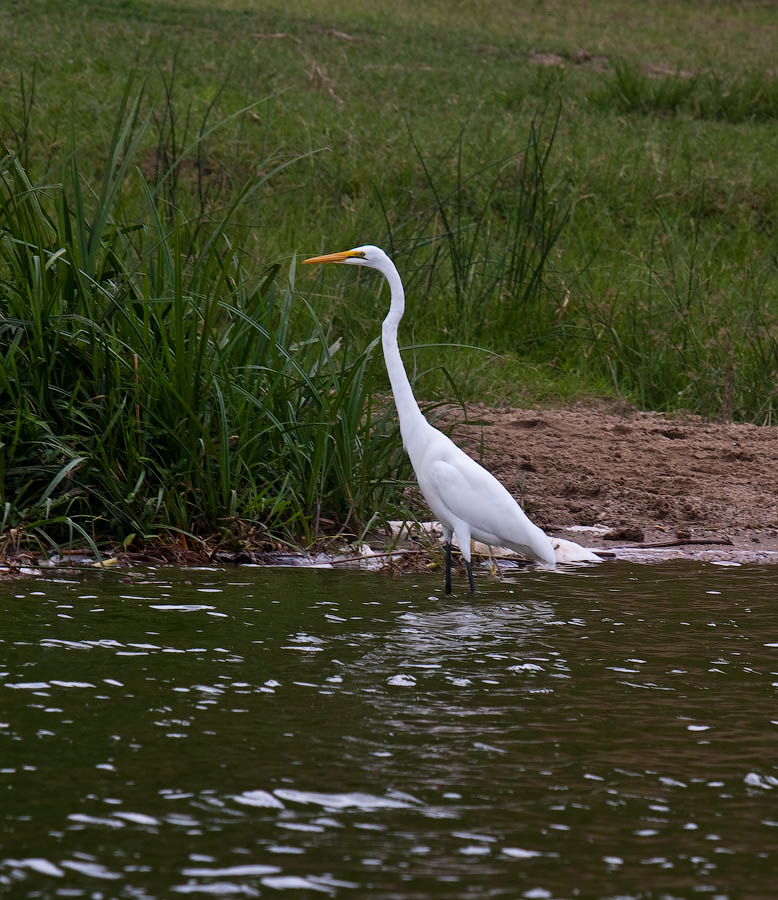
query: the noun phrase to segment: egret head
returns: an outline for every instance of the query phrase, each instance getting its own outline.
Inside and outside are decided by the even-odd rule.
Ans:
[[[372,245],[364,245],[352,249],[306,259],[301,262],[308,264],[317,263],[342,263],[365,266],[371,268],[382,269],[389,259],[382,249]]]

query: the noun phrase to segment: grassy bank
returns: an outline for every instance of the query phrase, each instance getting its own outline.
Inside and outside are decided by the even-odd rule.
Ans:
[[[602,393],[655,409],[686,409],[713,417],[772,423],[778,407],[778,266],[776,259],[778,79],[773,54],[778,28],[770,5],[691,2],[543,4],[368,4],[358,0],[325,7],[301,0],[275,6],[233,0],[118,4],[36,0],[0,9],[7,51],[0,60],[0,137],[6,149],[0,192],[0,319],[3,528],[58,536],[82,527],[90,539],[150,534],[163,527],[192,532],[253,527],[299,541],[325,528],[361,531],[375,511],[401,501],[396,486],[407,475],[382,397],[383,372],[372,346],[387,298],[376,278],[335,269],[295,279],[294,256],[375,242],[392,252],[405,278],[410,303],[402,337],[419,395],[516,404],[565,401]]]

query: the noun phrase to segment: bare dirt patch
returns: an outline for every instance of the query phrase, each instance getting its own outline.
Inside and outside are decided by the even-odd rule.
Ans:
[[[766,551],[778,551],[778,429],[753,425],[712,423],[693,416],[674,418],[655,413],[633,411],[617,412],[579,407],[547,410],[493,409],[478,407],[468,409],[469,424],[459,423],[453,436],[478,457],[483,448],[483,463],[510,489],[537,523],[553,534],[570,537],[586,545],[609,546],[606,531],[565,533],[570,527],[604,525],[615,540],[621,533],[621,543],[712,540],[740,552],[749,551],[757,561]]]
[[[579,65],[589,65],[597,71],[604,71],[608,64],[608,57],[592,53],[580,47],[574,54],[564,54],[556,52],[531,49],[529,53],[529,62],[535,66],[565,68],[568,64]]]

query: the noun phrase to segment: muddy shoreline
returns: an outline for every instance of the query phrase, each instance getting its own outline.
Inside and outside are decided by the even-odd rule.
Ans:
[[[645,562],[673,559],[692,559],[723,563],[778,563],[778,429],[767,426],[709,422],[695,416],[672,416],[636,410],[585,406],[540,410],[471,406],[464,417],[458,407],[443,418],[455,423],[451,436],[499,477],[534,520],[551,535],[603,551],[603,557]],[[334,546],[307,554],[291,553],[280,546],[247,541],[241,550],[203,541],[200,545],[184,539],[108,556],[109,564],[120,569],[140,565],[222,565],[226,564],[347,566],[412,572],[429,566],[436,556],[431,539],[400,540],[398,547],[404,551],[397,559],[384,552],[394,544],[390,535],[369,535],[365,553],[354,547]],[[83,553],[51,561],[29,550],[0,557],[0,575],[37,574],[51,566],[93,566],[95,561]]]
[[[467,420],[456,425],[453,437],[479,455],[483,447],[483,463],[503,481],[538,524],[550,533],[590,546],[620,548],[618,555],[633,558],[695,558],[763,562],[778,560],[778,429],[767,426],[710,422],[693,415],[673,416],[627,409],[580,407],[543,410],[469,408]],[[646,549],[634,554],[625,552],[630,544],[677,544]]]

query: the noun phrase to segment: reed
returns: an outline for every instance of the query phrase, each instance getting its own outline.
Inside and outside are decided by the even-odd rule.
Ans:
[[[200,206],[191,217],[178,210],[170,184],[171,166],[150,183],[133,163],[151,121],[129,81],[118,112],[104,178],[94,194],[85,194],[74,137],[61,184],[34,184],[14,153],[0,160],[0,482],[4,534],[37,536],[44,543],[148,540],[170,530],[211,535],[239,520],[269,536],[311,542],[325,532],[359,533],[374,510],[387,510],[406,472],[390,404],[373,396],[381,360],[374,344],[354,353],[331,335],[310,305],[294,294],[295,260],[285,272],[275,263],[255,276],[247,269],[241,247],[246,237],[236,219],[242,205],[276,175],[280,165],[239,188],[218,220]]]

